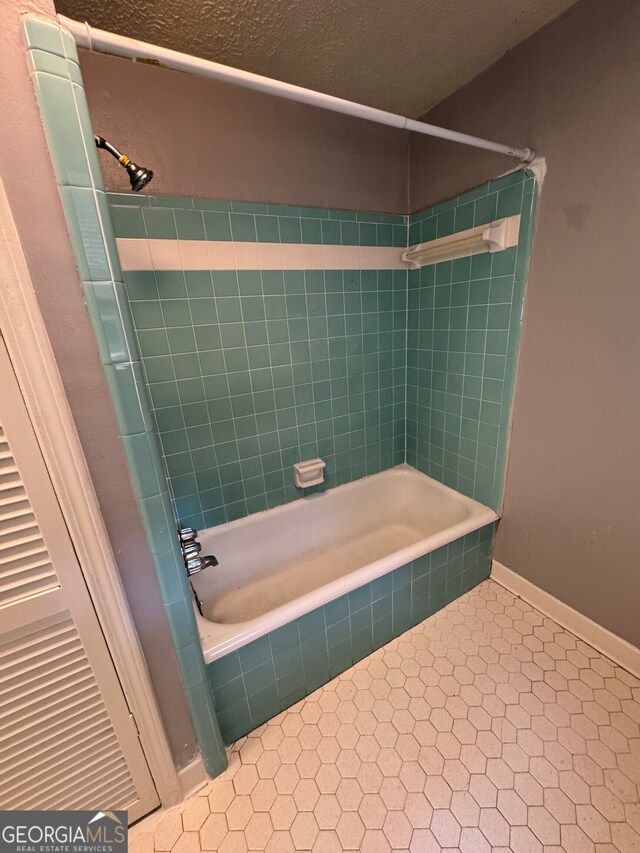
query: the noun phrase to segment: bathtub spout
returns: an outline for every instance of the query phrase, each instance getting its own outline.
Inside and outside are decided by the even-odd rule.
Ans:
[[[208,567],[214,567],[218,565],[217,559],[211,555],[200,557],[194,554],[194,556],[184,560],[188,578]]]

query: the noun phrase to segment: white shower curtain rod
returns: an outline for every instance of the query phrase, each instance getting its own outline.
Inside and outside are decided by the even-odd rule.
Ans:
[[[272,95],[393,127],[439,138],[507,155],[528,163],[534,159],[535,153],[531,148],[517,148],[439,127],[375,108],[353,102],[186,54],[91,27],[88,23],[78,22],[58,14],[59,24],[68,29],[80,47],[133,59],[153,60],[164,67],[218,80],[222,82],[240,86]]]

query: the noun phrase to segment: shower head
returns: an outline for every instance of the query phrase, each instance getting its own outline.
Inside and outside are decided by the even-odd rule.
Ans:
[[[152,170],[139,166],[130,160],[128,156],[122,153],[114,146],[101,137],[96,135],[95,140],[96,146],[107,151],[118,160],[128,173],[132,189],[135,193],[141,190],[152,180],[154,174]]]
[[[125,167],[128,173],[133,191],[137,192],[143,189],[152,179],[154,174],[153,171],[137,165],[130,161]]]

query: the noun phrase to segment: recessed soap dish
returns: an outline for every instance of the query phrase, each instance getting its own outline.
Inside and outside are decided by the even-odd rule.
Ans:
[[[324,470],[326,463],[320,458],[296,463],[294,465],[294,481],[297,488],[308,488],[320,484],[324,482]]]

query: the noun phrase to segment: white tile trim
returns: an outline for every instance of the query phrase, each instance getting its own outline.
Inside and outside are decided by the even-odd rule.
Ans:
[[[324,268],[324,248],[322,244],[315,244],[307,243],[303,245],[303,268],[311,270]]]
[[[181,241],[160,239],[158,240],[148,241],[153,267],[154,270],[175,270],[184,269],[181,249],[180,245]]]
[[[116,238],[121,267],[124,271],[147,270],[199,270],[203,269],[222,270],[238,269],[251,270],[286,269],[390,269],[405,270],[408,266],[401,258],[403,249],[394,247],[343,246],[339,245],[240,242],[194,240]]]
[[[207,241],[190,240],[180,241],[180,251],[182,258],[182,265],[183,269],[208,269],[209,261]]]
[[[202,243],[206,246],[208,257],[209,269],[222,270],[232,270],[237,268],[236,256],[233,243],[225,241],[218,242],[212,241],[197,241]],[[184,269],[193,269],[193,267],[186,267],[185,265]]]
[[[640,649],[601,626],[494,559],[492,563],[491,579],[495,581],[528,603],[634,675],[640,678]]]
[[[143,239],[121,238],[117,238],[117,244],[118,252],[121,263],[122,270],[152,270],[153,266],[149,244],[149,241]],[[122,262],[126,258],[126,265]]]
[[[233,242],[229,244],[235,252],[235,269],[256,270],[269,267],[262,267],[260,261],[260,255],[258,249],[259,244],[255,242]]]

